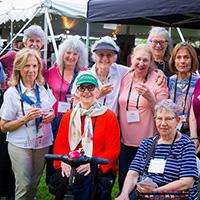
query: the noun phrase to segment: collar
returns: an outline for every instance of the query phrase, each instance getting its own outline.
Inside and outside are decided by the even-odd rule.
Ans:
[[[20,79],[20,84],[19,82],[20,85],[22,94],[27,92],[30,91],[31,91],[31,89],[26,87]],[[37,83],[34,85],[34,90],[36,88],[36,84],[39,86]]]

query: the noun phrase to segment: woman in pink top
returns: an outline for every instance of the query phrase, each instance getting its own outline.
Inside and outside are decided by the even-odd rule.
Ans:
[[[138,148],[140,145],[143,139],[147,138],[155,133],[154,114],[153,112],[154,106],[160,99],[168,98],[168,89],[166,84],[159,85],[156,81],[157,74],[153,70],[152,62],[153,58],[152,53],[150,49],[147,45],[138,45],[134,50],[132,56],[132,64],[131,68],[129,72],[123,79],[121,85],[119,99],[119,115],[121,130],[121,149],[119,163],[119,187],[121,191],[123,185],[124,179],[128,170],[131,161],[134,157]]]
[[[54,136],[54,139],[56,137],[60,121],[63,113],[67,112],[72,107],[71,91],[73,83],[79,72],[81,70],[87,69],[88,61],[88,57],[86,48],[83,42],[75,36],[65,40],[59,47],[57,64],[56,64],[49,68],[45,74],[45,78],[54,95],[56,98],[56,102],[53,107],[55,115],[55,117],[52,123],[52,127]],[[47,168],[47,175],[46,180],[47,184],[52,173],[54,173],[53,162],[48,161]],[[52,153],[52,149],[51,147],[50,153]]]

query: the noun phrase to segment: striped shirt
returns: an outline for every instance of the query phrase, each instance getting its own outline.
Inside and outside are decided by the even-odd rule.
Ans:
[[[162,186],[179,179],[185,177],[194,177],[195,181],[192,190],[190,199],[197,200],[197,187],[198,175],[197,168],[194,142],[187,136],[182,134],[181,138],[177,141],[175,141],[173,146],[169,155],[171,144],[157,144],[154,154],[152,158],[166,159],[166,163],[165,168],[163,174],[153,173],[148,173],[149,162],[144,172],[146,173],[148,177],[152,179],[158,186]],[[147,156],[150,151],[153,141],[154,137],[144,140],[139,148],[135,157],[130,165],[129,170],[133,170],[138,172],[139,174],[143,174],[143,170],[145,162]]]

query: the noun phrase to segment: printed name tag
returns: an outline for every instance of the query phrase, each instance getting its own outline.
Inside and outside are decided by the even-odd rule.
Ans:
[[[58,105],[58,112],[64,113],[68,111],[69,109],[70,111],[71,105],[71,104],[67,102],[59,102]]]
[[[127,119],[128,123],[137,122],[141,121],[140,120],[139,114],[139,110],[135,110],[133,111],[128,111],[126,112],[127,116]]]
[[[164,173],[164,169],[166,164],[166,160],[162,159],[158,159],[154,158],[156,159],[151,159],[150,164],[148,170],[149,173],[157,173],[162,174]]]

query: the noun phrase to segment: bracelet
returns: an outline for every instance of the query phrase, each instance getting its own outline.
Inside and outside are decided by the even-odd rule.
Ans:
[[[190,138],[193,140],[199,140],[199,138],[195,137]]]

